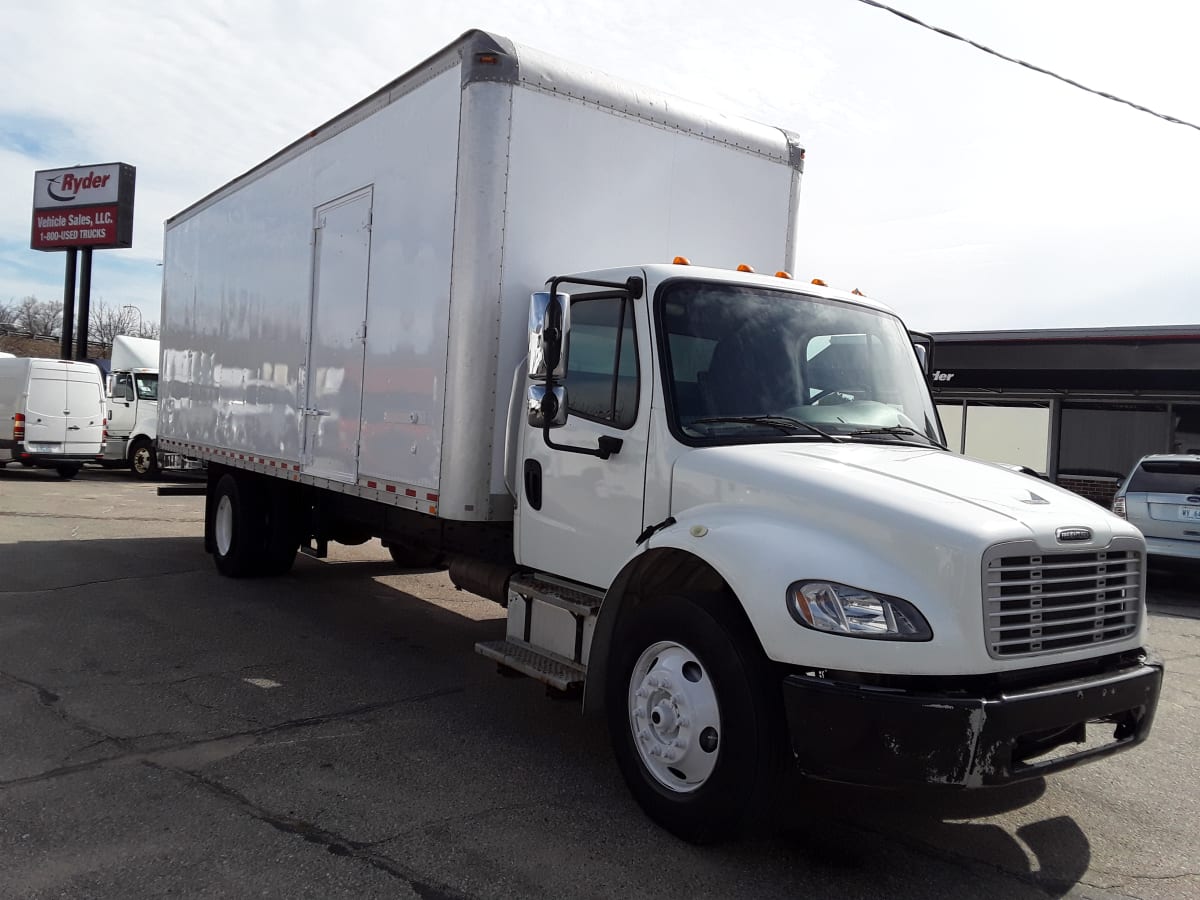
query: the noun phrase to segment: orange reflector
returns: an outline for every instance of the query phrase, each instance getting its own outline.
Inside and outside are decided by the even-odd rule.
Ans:
[[[13,432],[13,441],[23,441],[25,437],[25,416],[21,413],[16,413],[13,418],[14,419]]]
[[[478,63],[486,65],[494,65],[498,64],[499,60],[498,56],[491,54],[479,54],[477,58]]]
[[[815,278],[811,280],[811,284],[819,286],[827,286],[826,282],[819,278]]]
[[[793,276],[786,271],[780,270],[775,273],[775,277],[785,279],[791,280]]]
[[[862,296],[866,295],[857,288],[855,288],[851,291],[852,295]]]
[[[744,263],[737,266],[737,271],[742,272],[750,273],[754,273],[754,269],[750,266]]]
[[[673,264],[678,265],[691,265],[690,261],[687,257],[681,256],[676,256],[673,261]]]

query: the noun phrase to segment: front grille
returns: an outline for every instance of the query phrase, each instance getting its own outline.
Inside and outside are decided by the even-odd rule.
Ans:
[[[1135,540],[1128,543],[1115,541],[1107,550],[1088,552],[1042,552],[1030,541],[991,547],[983,562],[984,610],[988,651],[993,658],[1005,658],[1043,655],[1114,642],[1130,637],[1137,631],[1140,619],[1143,553]]]

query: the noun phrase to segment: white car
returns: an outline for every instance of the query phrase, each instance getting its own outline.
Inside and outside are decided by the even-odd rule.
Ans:
[[[1200,454],[1145,455],[1137,464],[1118,490],[1113,503],[1113,512],[1134,524],[1144,533],[1149,555],[1200,561]]]

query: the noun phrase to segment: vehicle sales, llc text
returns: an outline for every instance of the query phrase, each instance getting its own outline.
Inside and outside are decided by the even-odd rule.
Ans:
[[[37,215],[38,229],[57,228],[62,230],[39,230],[38,240],[42,242],[52,242],[97,239],[106,239],[109,234],[108,227],[92,227],[96,226],[111,226],[116,219],[112,211],[101,211],[94,214],[44,215]],[[68,228],[64,226],[84,226],[75,228]]]

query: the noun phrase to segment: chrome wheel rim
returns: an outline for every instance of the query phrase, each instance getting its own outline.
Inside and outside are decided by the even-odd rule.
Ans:
[[[227,556],[232,546],[233,536],[233,505],[228,495],[222,495],[219,499],[215,516],[215,539],[218,552],[222,556]]]

